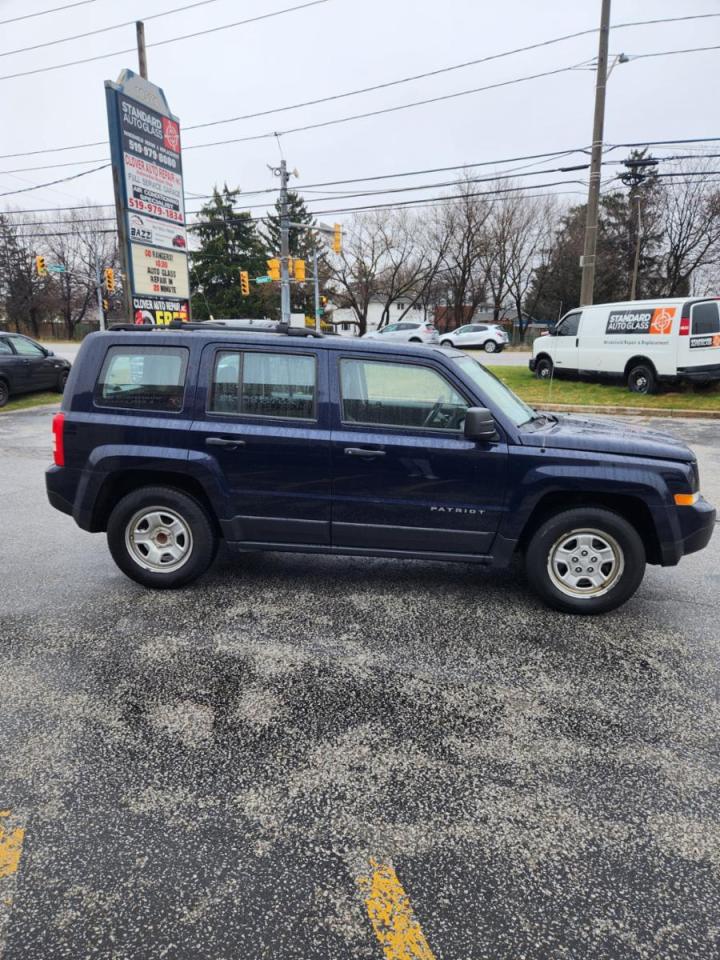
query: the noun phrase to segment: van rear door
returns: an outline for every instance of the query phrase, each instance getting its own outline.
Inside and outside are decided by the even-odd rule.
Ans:
[[[720,375],[720,310],[717,300],[694,302],[690,307],[689,323],[686,314],[687,307],[683,312],[679,340],[677,365],[679,374],[686,373],[700,380],[705,372],[712,379]]]

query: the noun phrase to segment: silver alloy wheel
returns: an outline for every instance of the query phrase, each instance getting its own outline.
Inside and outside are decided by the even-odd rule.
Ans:
[[[497,347],[495,342],[491,340],[485,341],[484,348],[485,352],[492,353],[496,352]]]
[[[596,598],[609,592],[618,582],[624,571],[624,553],[615,539],[607,533],[594,529],[578,529],[562,534],[549,551],[547,567],[551,581],[565,596]]]
[[[144,507],[133,516],[126,526],[125,533],[125,543],[128,553],[139,566],[153,573],[166,573],[175,571],[184,565],[191,555],[193,547],[192,533],[186,520],[175,511],[162,506]]]

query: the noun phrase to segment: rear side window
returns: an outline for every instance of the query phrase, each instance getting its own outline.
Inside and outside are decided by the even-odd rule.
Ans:
[[[718,309],[718,304],[713,302],[695,304],[692,308],[692,335],[703,335],[716,334],[720,333],[720,315]]]
[[[315,418],[316,366],[314,356],[259,352],[219,351],[216,358],[209,411],[224,414],[304,419]]]
[[[0,338],[0,354],[12,354],[12,351],[9,342],[5,339]]]
[[[108,350],[95,390],[94,401],[99,406],[152,411],[178,412],[182,409],[188,356],[188,349],[181,347],[139,347],[117,346]]]

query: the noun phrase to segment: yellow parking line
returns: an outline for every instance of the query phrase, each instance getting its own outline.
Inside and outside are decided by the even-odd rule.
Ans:
[[[19,827],[6,831],[0,821],[0,878],[9,877],[15,873],[19,864],[25,832],[24,828]],[[7,818],[11,815],[11,810],[0,810],[0,818]]]
[[[382,947],[386,960],[435,960],[435,956],[429,946],[421,928],[415,917],[410,901],[392,866],[371,861],[372,875],[358,878],[358,883],[365,895],[365,903],[368,915],[376,936]]]

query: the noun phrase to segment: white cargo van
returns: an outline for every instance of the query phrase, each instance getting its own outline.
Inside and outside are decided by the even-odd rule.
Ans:
[[[720,312],[718,299],[699,299],[677,298],[612,303],[578,308],[565,315],[550,333],[535,340],[529,367],[541,380],[555,375],[591,379],[622,379],[632,392],[648,394],[655,391],[659,383],[687,381],[704,384],[720,380]]]

